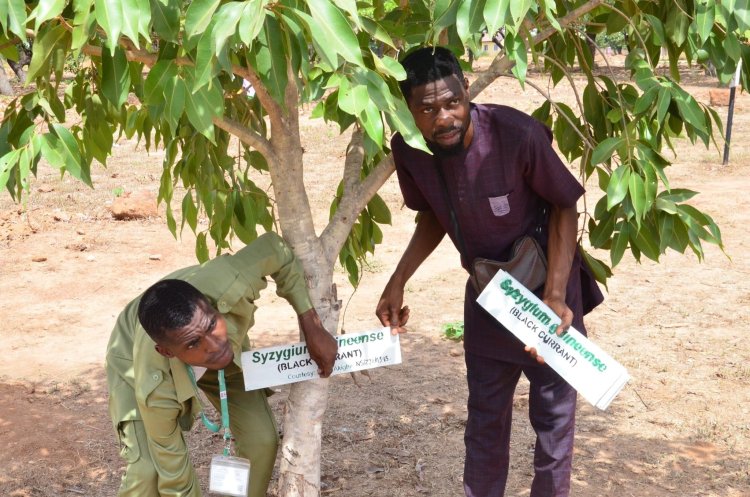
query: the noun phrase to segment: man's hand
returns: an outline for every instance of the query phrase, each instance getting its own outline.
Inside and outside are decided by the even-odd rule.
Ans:
[[[547,298],[543,300],[559,318],[560,317],[561,321],[556,330],[557,336],[562,336],[568,329],[571,326],[573,318],[573,312],[561,298]],[[545,364],[544,358],[538,354],[537,350],[533,347],[527,346],[524,349],[528,354],[540,364]]]
[[[298,316],[300,327],[304,335],[306,344],[311,357],[318,366],[318,373],[322,378],[326,378],[330,376],[332,372],[336,358],[338,347],[338,343],[334,337],[324,328],[317,313],[314,308]]]
[[[403,301],[403,286],[390,280],[382,294],[376,309],[376,314],[378,318],[383,326],[389,326],[393,335],[406,332],[405,324],[407,324],[410,310],[407,306],[402,307]]]

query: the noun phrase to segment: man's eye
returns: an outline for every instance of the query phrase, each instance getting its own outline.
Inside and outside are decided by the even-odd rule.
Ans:
[[[216,327],[217,323],[217,318],[215,317],[211,319],[209,326],[209,331],[213,331]]]
[[[188,349],[192,349],[198,346],[200,342],[200,339],[196,339],[188,343],[187,347]]]
[[[433,109],[430,107],[426,108],[423,108],[422,111],[423,114],[427,114],[431,113]]]

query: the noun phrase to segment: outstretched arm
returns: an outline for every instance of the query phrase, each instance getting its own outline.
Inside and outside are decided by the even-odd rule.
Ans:
[[[392,276],[386,286],[377,305],[376,314],[381,323],[385,326],[390,326],[394,334],[406,331],[404,327],[408,321],[409,313],[408,305],[403,307],[403,296],[405,284],[421,264],[438,245],[445,235],[445,231],[432,211],[421,211],[414,233]]]

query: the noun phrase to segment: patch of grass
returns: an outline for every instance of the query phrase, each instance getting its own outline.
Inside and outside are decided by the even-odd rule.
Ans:
[[[464,325],[463,321],[452,322],[443,324],[441,334],[447,339],[458,342],[463,341],[464,337]]]

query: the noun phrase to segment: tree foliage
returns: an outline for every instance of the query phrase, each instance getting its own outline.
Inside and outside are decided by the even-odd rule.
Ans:
[[[524,85],[529,63],[543,65],[553,86],[567,81],[574,66],[586,73],[587,85],[576,89],[576,107],[549,99],[533,114],[552,128],[561,153],[581,166],[584,178],[595,174],[605,195],[588,215],[587,229],[593,247],[609,249],[615,266],[628,248],[634,256],[656,259],[668,248],[683,252],[689,247],[702,258],[702,242],[721,244],[719,229],[709,216],[684,203],[696,193],[671,187],[665,169],[671,164],[663,152],[681,135],[709,146],[722,129],[719,116],[680,87],[680,63],[713,62],[723,83],[732,77],[739,60],[750,56],[743,34],[750,28],[747,2],[677,1],[672,3],[623,1],[535,2],[524,0],[472,0],[421,2],[286,1],[156,0],[41,0],[37,2],[0,1],[0,46],[12,50],[16,41],[34,37],[35,49],[27,77],[36,87],[7,107],[0,129],[0,182],[16,199],[27,189],[41,159],[88,184],[93,160],[105,165],[115,136],[137,137],[149,148],[163,146],[166,150],[160,192],[172,232],[185,225],[196,231],[201,212],[211,221],[207,230],[198,233],[198,258],[209,257],[208,238],[222,251],[233,235],[246,242],[255,237],[258,225],[271,230],[275,213],[267,194],[255,185],[253,172],[281,166],[283,160],[272,134],[287,131],[282,125],[301,102],[318,102],[312,116],[361,130],[362,152],[356,178],[344,178],[331,210],[334,216],[348,185],[357,185],[379,166],[384,170],[372,184],[383,181],[388,132],[400,131],[413,146],[424,146],[395,84],[404,74],[395,57],[398,51],[422,43],[447,44],[461,54],[465,47],[477,49],[481,31],[506,30],[505,50],[472,88],[474,94],[508,70]],[[358,260],[383,239],[378,224],[391,220],[378,196],[357,199],[357,219],[339,254],[353,281],[357,280]],[[609,67],[596,68],[584,41],[584,33],[614,34],[627,32],[629,81],[618,81]],[[82,54],[91,61],[63,86],[65,59]],[[607,265],[589,258],[601,282],[610,274]],[[233,154],[228,145],[231,134],[241,137],[242,151]],[[173,198],[177,183],[188,189],[182,199]],[[253,98],[243,92],[243,81],[249,81],[255,90]],[[659,62],[668,65],[668,75],[656,69]],[[78,116],[73,122],[65,122],[71,110]],[[178,204],[182,215],[179,221],[173,209]]]

